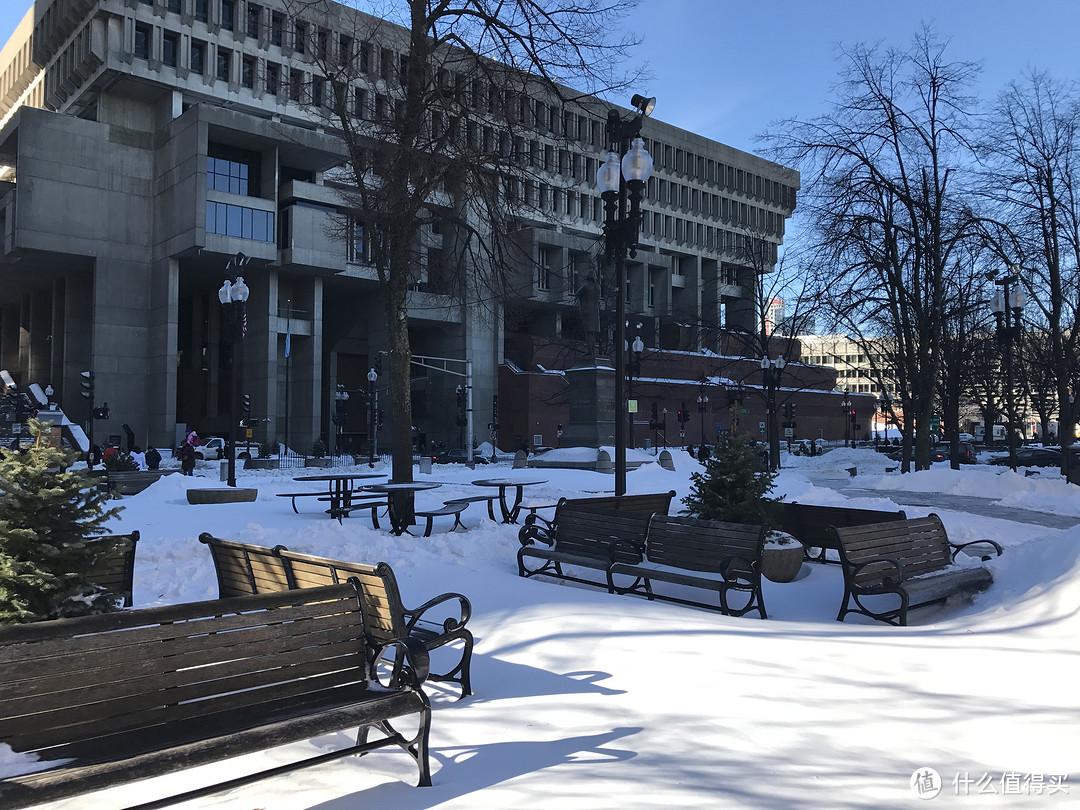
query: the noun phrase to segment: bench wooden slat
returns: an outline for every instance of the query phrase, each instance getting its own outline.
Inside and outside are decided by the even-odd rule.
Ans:
[[[807,559],[824,563],[839,563],[839,557],[832,559],[827,556],[827,550],[838,551],[836,537],[829,531],[831,526],[848,527],[906,519],[905,511],[883,511],[853,508],[841,505],[814,505],[795,502],[779,502],[772,522],[774,528],[792,535],[805,547]],[[815,555],[811,549],[819,549]]]

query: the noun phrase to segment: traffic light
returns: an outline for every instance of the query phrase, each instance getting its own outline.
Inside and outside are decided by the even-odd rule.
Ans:
[[[94,392],[94,372],[90,371],[84,371],[79,374],[83,378],[80,383],[81,389],[81,395],[85,398],[92,400]]]
[[[785,420],[791,420],[791,412],[792,408],[790,403],[784,403],[783,408],[783,416]]]
[[[463,385],[456,388],[457,402],[458,409],[462,411],[466,410],[466,391]]]
[[[246,394],[242,394],[241,401],[241,409],[244,414],[250,414],[251,410],[251,399],[250,395],[245,393]]]
[[[797,415],[797,403],[793,402],[790,405],[790,418],[795,419]]]
[[[689,421],[690,415],[688,410],[686,401],[682,401],[681,406],[677,413],[678,420],[682,425]]]
[[[683,411],[681,410],[677,410],[676,414],[678,423],[682,424],[684,420],[683,419]]]
[[[378,408],[376,414],[376,423],[377,427],[382,427],[384,418],[384,412],[382,408]]]
[[[374,359],[373,368],[377,376],[382,374],[382,354],[377,353]]]
[[[499,426],[499,416],[498,411],[499,397],[497,393],[492,396],[492,422],[493,428],[491,429],[497,430]]]
[[[651,420],[655,423],[659,421],[658,410],[658,404],[654,401],[651,405]]]

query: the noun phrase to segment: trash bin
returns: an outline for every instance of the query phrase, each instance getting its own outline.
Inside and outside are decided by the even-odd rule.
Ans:
[[[418,460],[419,472],[430,474],[432,471],[432,460],[430,456],[426,455],[421,455]]]

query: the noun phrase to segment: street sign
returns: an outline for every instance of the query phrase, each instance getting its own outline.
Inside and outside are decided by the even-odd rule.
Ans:
[[[759,431],[762,435],[766,433],[766,424],[764,421],[760,421],[762,422],[759,422]]]
[[[789,437],[793,437],[794,433],[794,429],[790,427],[786,427],[784,430],[785,434],[785,436]]]
[[[638,401],[635,399],[630,399],[627,401],[628,413],[638,413]]]

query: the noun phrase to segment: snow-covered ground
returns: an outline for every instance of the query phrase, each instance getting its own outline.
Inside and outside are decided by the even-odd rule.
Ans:
[[[191,506],[184,496],[188,486],[219,486],[217,464],[202,463],[197,477],[167,476],[139,495],[125,498],[117,531],[141,530],[135,577],[135,606],[216,598],[216,582],[209,552],[195,539],[202,532],[253,543],[394,566],[408,605],[445,591],[464,592],[473,602],[473,696],[459,702],[453,689],[431,684],[433,787],[416,789],[412,761],[395,748],[298,771],[184,805],[189,807],[346,810],[353,808],[491,808],[839,808],[908,806],[925,797],[926,769],[935,769],[941,783],[938,807],[1080,807],[1080,616],[1080,527],[1062,530],[935,507],[899,506],[895,500],[903,490],[981,497],[992,503],[1080,517],[1080,491],[1045,469],[1036,478],[985,465],[904,475],[884,471],[895,464],[868,450],[837,449],[818,458],[785,457],[777,491],[801,502],[938,513],[956,541],[992,537],[1005,546],[1005,555],[990,562],[996,584],[973,598],[913,613],[911,627],[897,628],[852,617],[836,623],[843,585],[838,566],[811,565],[809,575],[789,584],[764,583],[769,619],[743,618],[516,576],[517,527],[491,523],[479,502],[465,511],[466,532],[447,533],[448,518],[430,539],[373,531],[363,514],[339,523],[301,501],[299,516],[277,492],[295,491],[294,471],[240,472],[240,485],[260,489],[255,503]],[[502,463],[471,469],[449,464],[417,479],[443,482],[441,488],[419,493],[417,507],[480,491],[468,482],[494,476],[548,479],[526,490],[526,503],[553,503],[561,496],[612,490],[613,476],[574,470],[514,470]],[[289,759],[286,748],[49,805],[74,810],[120,807]],[[674,473],[651,463],[627,474],[629,492],[687,492],[698,463],[676,450]],[[849,483],[881,494],[848,500],[841,490]],[[290,748],[303,750],[334,745],[333,736]],[[22,764],[9,754],[8,769]]]

